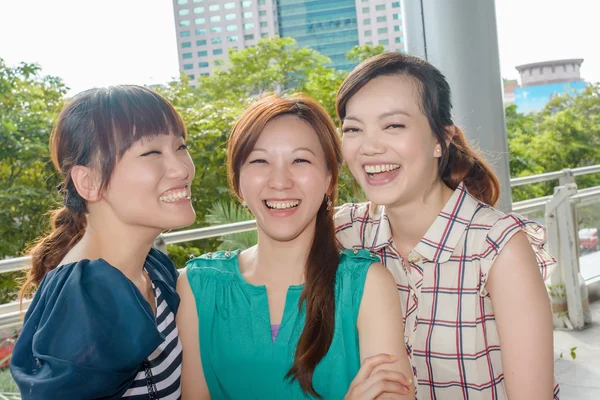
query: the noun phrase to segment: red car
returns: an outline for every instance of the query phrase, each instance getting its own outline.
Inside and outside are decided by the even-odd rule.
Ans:
[[[583,251],[600,251],[600,243],[598,235],[598,228],[586,228],[579,230],[579,234],[580,250]]]

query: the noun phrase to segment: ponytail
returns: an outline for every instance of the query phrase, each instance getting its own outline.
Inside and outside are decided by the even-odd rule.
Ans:
[[[29,251],[31,258],[31,267],[27,273],[26,279],[20,290],[19,297],[22,305],[23,298],[32,293],[32,286],[37,287],[47,273],[58,266],[61,261],[72,248],[82,237],[85,231],[86,223],[86,218],[84,213],[72,210],[66,207],[63,207],[52,212],[51,219],[51,226],[52,230],[50,234],[41,238],[33,245]]]
[[[335,324],[335,279],[339,262],[339,255],[336,241],[333,214],[333,207],[329,207],[325,200],[319,210],[317,215],[314,238],[309,252],[306,267],[306,282],[300,297],[299,308],[304,302],[306,306],[305,325],[298,342],[293,365],[285,377],[296,379],[305,393],[317,398],[322,398],[314,389],[312,379],[315,368],[327,353],[333,340]]]
[[[469,193],[482,202],[492,206],[495,206],[500,194],[500,185],[498,179],[487,161],[473,149],[469,145],[462,131],[457,127],[453,125],[454,133],[448,146],[443,152],[444,156],[441,159],[439,165],[439,175],[442,181],[449,187],[454,190],[463,181]],[[443,142],[441,147],[445,147],[445,142]]]

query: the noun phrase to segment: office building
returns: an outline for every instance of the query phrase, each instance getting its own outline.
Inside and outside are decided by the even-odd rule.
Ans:
[[[180,69],[194,81],[198,76],[209,74],[213,67],[227,60],[229,49],[233,47],[240,49],[255,45],[261,37],[293,37],[301,47],[311,47],[332,59],[332,67],[348,70],[354,66],[346,59],[346,55],[354,46],[367,44],[376,45],[381,44],[389,51],[402,51],[404,47],[400,1],[375,0],[173,0]]]

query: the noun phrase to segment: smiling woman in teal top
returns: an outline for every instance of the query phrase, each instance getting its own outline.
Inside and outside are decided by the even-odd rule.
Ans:
[[[314,398],[337,399],[374,399],[383,394],[401,395],[408,399],[414,398],[412,383],[402,377],[413,375],[399,331],[403,332],[401,306],[393,277],[369,252],[354,250],[339,251],[335,239],[332,205],[335,201],[335,184],[341,159],[341,149],[335,126],[323,108],[311,99],[301,96],[286,98],[271,96],[257,101],[239,119],[230,135],[228,149],[228,175],[234,192],[257,218],[258,244],[248,250],[211,253],[190,261],[178,284],[181,301],[177,322],[183,347],[182,399],[295,399]]]

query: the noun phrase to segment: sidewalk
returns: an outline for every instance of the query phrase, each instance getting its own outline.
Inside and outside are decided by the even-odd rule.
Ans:
[[[560,400],[600,400],[600,301],[591,302],[592,320],[592,325],[584,330],[580,331],[563,331],[555,330],[554,335],[555,367],[555,373],[560,386]],[[571,347],[577,347],[575,360],[571,358],[570,351]],[[559,357],[562,352],[562,358]]]

